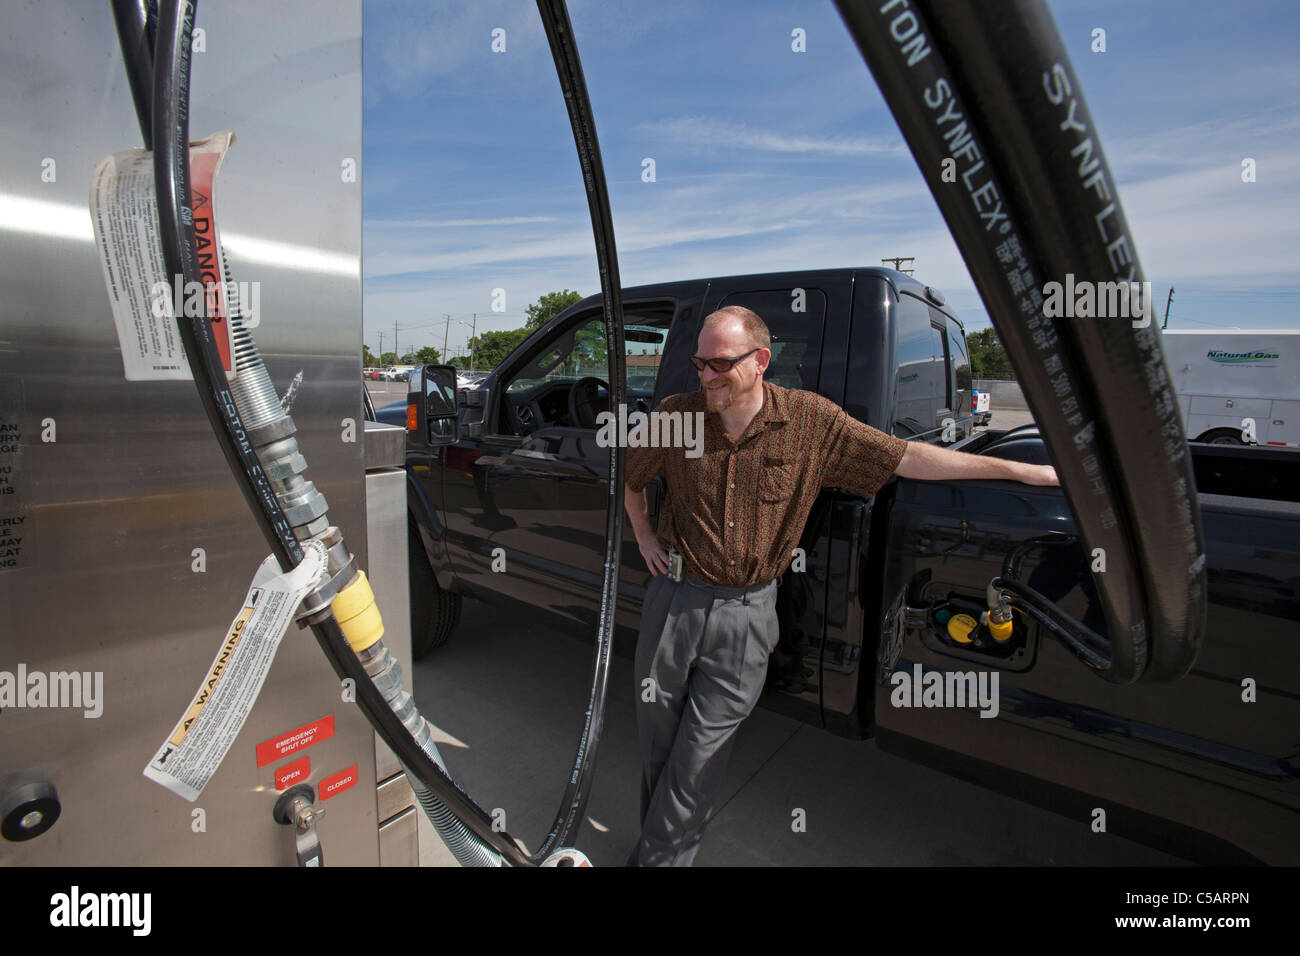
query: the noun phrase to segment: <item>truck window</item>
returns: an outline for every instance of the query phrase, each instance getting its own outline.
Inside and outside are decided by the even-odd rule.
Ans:
[[[608,363],[603,318],[594,318],[565,332],[558,338],[544,345],[542,350],[507,386],[507,392],[526,391],[548,382],[563,380],[573,381],[586,376],[608,379]]]
[[[670,312],[666,315],[644,316],[625,316],[624,333],[626,350],[625,363],[628,399],[634,402],[639,399],[649,403],[653,398],[663,355],[663,351],[672,317]]]
[[[497,428],[501,434],[528,434],[542,426],[588,426],[572,420],[568,398],[571,386],[582,379],[593,378],[608,384],[609,366],[603,313],[590,310],[541,342],[533,343],[523,367],[502,384],[508,401],[502,403]],[[671,303],[652,304],[624,309],[625,362],[629,405],[649,410],[675,306]],[[607,407],[608,398],[602,386],[597,397],[600,410]]]
[[[970,365],[963,334],[959,329],[949,326],[949,337],[950,353],[954,367],[957,389],[969,391],[972,382]]]
[[[928,434],[937,427],[937,413],[946,396],[946,386],[939,380],[946,372],[941,349],[936,363],[936,341],[927,306],[912,296],[904,294],[899,296],[896,325],[896,356],[897,360],[894,433],[897,437],[910,438]]]
[[[815,391],[818,383],[823,328],[826,312],[826,296],[820,289],[804,288],[799,296],[796,290],[788,288],[755,292],[737,292],[725,296],[716,308],[737,305],[753,310],[768,325],[772,339],[772,359],[763,379],[779,387]]]
[[[971,396],[972,380],[970,364],[962,330],[949,319],[947,323],[949,350],[958,394],[954,398],[955,403],[952,408],[955,415],[960,416],[971,412]]]
[[[951,378],[950,370],[951,366],[947,351],[945,329],[931,324],[931,341],[935,375],[935,393],[936,401],[944,408],[952,409]]]

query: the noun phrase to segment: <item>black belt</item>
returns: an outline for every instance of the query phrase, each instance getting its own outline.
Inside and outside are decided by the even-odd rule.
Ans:
[[[764,592],[779,585],[780,577],[762,584],[736,587],[712,584],[703,580],[684,570],[683,575],[683,582],[689,584],[694,587],[710,591],[717,597],[726,598],[744,598],[765,596]]]

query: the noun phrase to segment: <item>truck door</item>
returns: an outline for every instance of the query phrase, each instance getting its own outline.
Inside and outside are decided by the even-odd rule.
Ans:
[[[467,472],[446,495],[449,527],[464,546],[472,584],[589,624],[596,622],[603,559],[608,488],[608,447],[599,441],[596,417],[610,408],[604,319],[599,309],[587,309],[562,322],[505,362],[491,385],[478,455],[467,464]],[[675,303],[630,303],[625,306],[629,410],[649,407]],[[637,554],[633,569],[641,568],[634,538],[626,534],[624,561]],[[638,608],[620,610],[620,624],[635,626]],[[622,592],[638,582],[621,581]]]

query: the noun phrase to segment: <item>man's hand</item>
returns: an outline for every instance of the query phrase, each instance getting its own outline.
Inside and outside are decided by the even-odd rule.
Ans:
[[[650,525],[647,510],[645,490],[635,491],[625,487],[624,502],[640,551],[652,576],[668,573],[668,556]]]
[[[653,577],[668,572],[668,554],[653,533],[643,535],[638,533],[636,537],[640,552]]]

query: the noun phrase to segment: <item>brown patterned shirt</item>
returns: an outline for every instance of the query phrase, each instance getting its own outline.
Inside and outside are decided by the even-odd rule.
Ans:
[[[642,490],[660,470],[666,474],[668,493],[656,534],[664,546],[673,545],[683,555],[685,570],[706,582],[736,587],[762,585],[783,573],[790,563],[807,518],[821,487],[837,487],[868,497],[876,493],[898,467],[907,443],[855,420],[833,402],[811,391],[786,389],[764,381],[764,404],[736,443],[727,436],[719,414],[708,411],[704,390],[668,396],[654,411],[704,412],[703,454],[687,458],[687,448],[627,448],[626,484],[633,492]]]

